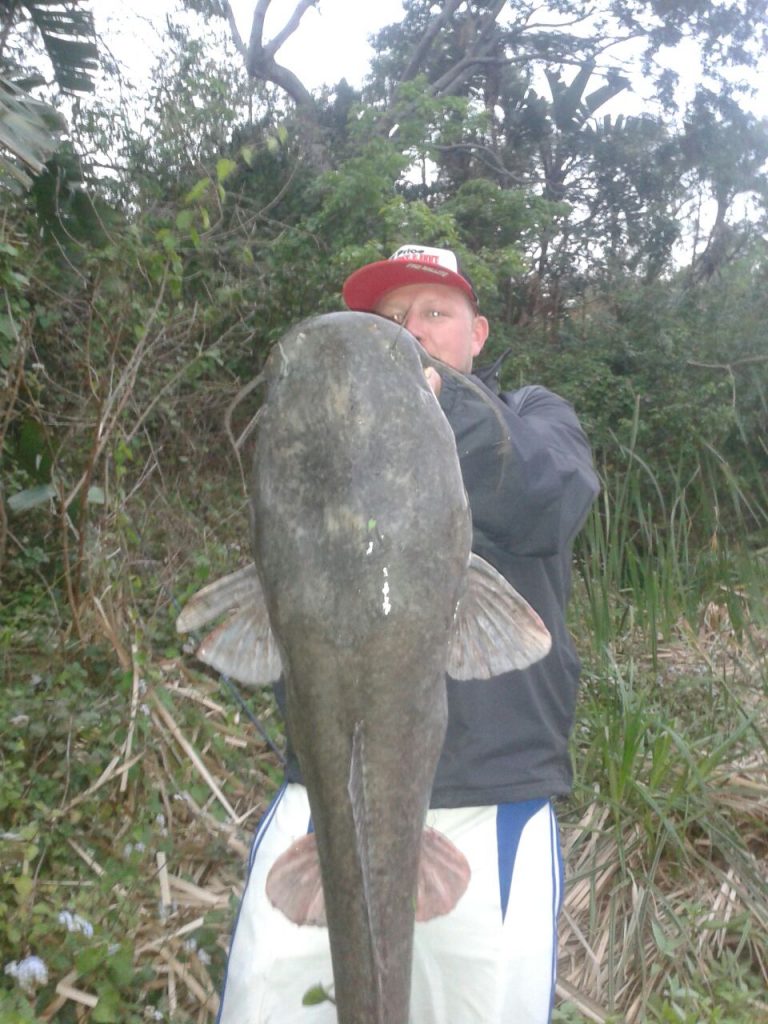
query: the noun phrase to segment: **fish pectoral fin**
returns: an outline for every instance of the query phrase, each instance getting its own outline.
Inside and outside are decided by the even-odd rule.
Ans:
[[[181,633],[187,633],[208,624],[221,615],[232,610],[253,599],[253,591],[261,589],[255,565],[251,562],[249,565],[214,581],[195,593],[184,606],[176,621],[176,630]]]
[[[282,661],[270,624],[263,591],[255,567],[252,563],[243,569],[224,577],[205,587],[191,598],[178,617],[176,625],[179,632],[189,632],[207,624],[223,613],[231,613],[224,622],[205,637],[195,653],[200,660],[241,683],[250,686],[266,685],[279,679],[282,671]]]
[[[266,893],[271,903],[296,925],[326,926],[325,904],[315,837],[314,833],[309,833],[292,844],[274,863],[268,874],[266,882]]]
[[[446,673],[458,680],[491,678],[512,670],[525,668],[546,656],[551,648],[551,637],[541,618],[526,601],[496,569],[474,552],[471,556],[466,590],[459,603]]]
[[[314,833],[309,833],[292,844],[275,862],[267,875],[266,894],[272,905],[297,925],[327,926],[324,897],[315,837]],[[428,827],[423,830],[417,889],[415,920],[422,922],[449,913],[456,905],[468,886],[471,875],[470,867],[465,857],[448,838],[436,830]]]
[[[449,913],[456,905],[468,886],[472,871],[465,857],[449,839],[437,830],[425,826],[423,833],[417,886],[416,921],[421,922]]]

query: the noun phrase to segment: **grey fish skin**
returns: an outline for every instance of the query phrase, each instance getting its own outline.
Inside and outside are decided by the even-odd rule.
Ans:
[[[464,858],[446,838],[423,828],[447,718],[445,676],[476,681],[525,667],[549,653],[550,636],[537,615],[497,571],[471,552],[471,519],[452,431],[424,377],[424,365],[436,365],[405,329],[374,315],[348,312],[315,317],[294,327],[273,349],[264,372],[269,389],[257,422],[251,495],[254,563],[206,586],[187,603],[176,623],[181,633],[197,628],[228,612],[228,619],[203,640],[196,653],[201,660],[250,686],[285,678],[288,726],[308,791],[317,845],[301,839],[271,867],[266,891],[275,906],[297,924],[328,924],[339,1024],[408,1024],[414,921],[449,912],[464,892],[470,872]],[[321,877],[307,881],[318,858]]]
[[[254,558],[283,660],[289,730],[308,790],[316,836],[331,945],[339,1024],[405,1024],[408,1018],[416,883],[422,831],[446,725],[445,665],[454,616],[467,569],[471,540],[471,521],[452,432],[426,382],[414,341],[400,328],[372,315],[349,313],[324,316],[297,326],[279,345],[270,359],[266,404],[258,425],[251,496]]]

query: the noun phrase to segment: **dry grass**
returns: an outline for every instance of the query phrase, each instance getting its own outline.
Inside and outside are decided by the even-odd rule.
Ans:
[[[219,933],[217,943],[223,952],[227,946],[234,908],[241,891],[250,836],[275,787],[264,769],[277,761],[260,740],[253,740],[251,727],[233,718],[231,708],[222,702],[217,683],[196,673],[192,679],[183,665],[172,661],[162,664],[164,680],[146,693],[153,736],[142,757],[143,789],[148,783],[161,793],[172,853],[157,852],[149,870],[154,872],[156,891],[145,893],[141,926],[135,937],[137,963],[151,966],[155,975],[149,987],[165,991],[162,1003],[171,1018],[203,1023],[214,1020],[218,1009],[218,979],[213,982],[207,961],[187,939],[212,920]],[[250,761],[248,773],[233,773],[231,759],[220,756],[222,746]],[[194,781],[201,794],[196,800],[189,788],[179,788],[180,775]],[[204,729],[179,722],[198,716],[206,721]],[[130,800],[130,781],[125,796]]]
[[[766,894],[768,854],[768,768],[763,758],[718,773],[711,790],[713,811],[740,832],[751,853],[741,864],[727,864],[707,833],[694,828],[670,845],[659,835],[654,847],[638,822],[627,823],[618,834],[611,807],[595,801],[577,822],[564,825],[563,836],[569,882],[561,921],[558,994],[576,1005],[587,1019],[601,1023],[616,1018],[631,1024],[645,1020],[648,998],[662,991],[670,973],[683,968],[692,976],[705,980],[726,949],[745,947],[768,985],[765,939],[768,934],[768,898]],[[768,1020],[768,1003],[762,1003],[761,1011]],[[753,919],[752,929],[744,926],[747,917]]]
[[[106,904],[93,910],[104,929],[131,941],[135,972],[147,971],[135,1005],[149,1014],[155,1007],[177,1024],[213,1024],[226,950],[241,888],[250,837],[276,786],[279,762],[215,680],[181,659],[140,658],[136,647],[122,653],[132,682],[123,692],[121,737],[99,774],[82,792],[69,793],[55,813],[57,822],[71,825],[69,844],[76,882],[49,876],[46,861],[22,865],[38,889],[62,892],[59,902],[77,906],[88,889],[90,907],[105,878],[119,873],[125,843],[147,817],[147,805],[162,808],[158,842],[130,855],[141,859],[138,881],[108,890]],[[646,1021],[649,998],[660,993],[671,974],[694,978],[704,986],[715,964],[726,955],[737,957],[768,983],[768,764],[754,746],[751,753],[717,767],[698,791],[693,777],[680,779],[684,799],[654,815],[651,793],[646,814],[627,812],[599,794],[562,819],[569,885],[561,925],[558,994],[590,1021]],[[723,626],[713,631],[707,625],[699,635],[684,633],[660,654],[658,686],[669,687],[685,673],[693,676],[702,668],[714,684],[738,691],[745,705],[765,715],[758,682],[765,646],[753,642],[748,652]],[[39,1020],[89,1022],[98,1003],[98,974],[74,967],[51,979]],[[103,827],[91,829],[86,811],[96,803],[113,808],[108,841]],[[753,1020],[768,1020],[768,1007],[756,997]],[[706,800],[706,818],[699,818],[691,809],[701,798]],[[259,710],[273,728],[270,703]],[[675,790],[675,780],[667,777],[663,788]]]
[[[748,753],[739,745],[728,759],[697,779],[696,769],[714,755],[711,746],[694,747],[686,753],[692,763],[670,758],[670,771],[656,793],[639,776],[625,806],[617,806],[608,799],[597,799],[563,821],[563,842],[569,881],[561,920],[558,995],[576,1007],[587,1021],[621,1021],[630,1024],[646,1020],[649,998],[662,994],[672,975],[691,978],[704,990],[716,964],[729,954],[747,962],[768,991],[768,756],[764,747],[752,744]],[[767,634],[753,627],[737,634],[724,607],[712,604],[706,609],[697,633],[681,622],[677,639],[658,650],[656,684],[666,695],[667,706],[690,699],[694,689],[671,693],[680,679],[698,679],[709,694],[701,703],[701,715],[726,695],[751,731],[768,736],[768,708],[765,701]],[[755,997],[753,1021],[768,1021],[768,999]],[[678,798],[668,802],[663,795],[678,790]]]

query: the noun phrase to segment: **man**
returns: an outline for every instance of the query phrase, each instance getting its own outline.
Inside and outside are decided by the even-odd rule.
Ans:
[[[413,1024],[546,1024],[553,1001],[557,945],[556,924],[562,894],[562,865],[552,798],[568,793],[572,779],[568,748],[578,681],[578,662],[565,625],[573,541],[598,490],[588,444],[570,404],[543,388],[532,386],[499,397],[473,376],[472,384],[429,367],[425,374],[454,432],[473,519],[473,550],[495,566],[538,611],[552,634],[551,654],[535,665],[483,683],[448,681],[448,729],[434,784],[427,824],[449,836],[472,866],[469,889],[451,913],[416,926],[411,1015]],[[233,939],[219,1024],[330,1024],[336,1020],[332,1004],[303,1008],[295,995],[331,978],[327,931],[316,928],[291,930],[263,893],[270,865],[309,824],[309,806],[295,760],[289,757],[285,783],[255,837],[246,889]],[[361,267],[344,282],[343,298],[350,309],[376,313],[405,326],[432,356],[468,376],[489,335],[489,323],[480,313],[473,286],[450,250],[409,244],[391,258]]]

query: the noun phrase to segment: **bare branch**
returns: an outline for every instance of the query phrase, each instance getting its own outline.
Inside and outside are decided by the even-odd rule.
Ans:
[[[409,62],[402,76],[402,81],[409,81],[417,75],[423,66],[425,56],[431,47],[435,38],[445,25],[463,0],[448,0],[445,6],[437,17],[430,22],[412,54]]]
[[[286,92],[300,108],[311,109],[315,104],[312,95],[295,74],[275,61],[275,54],[284,43],[297,29],[303,16],[309,8],[316,6],[317,0],[299,0],[284,28],[268,43],[264,43],[264,22],[271,0],[258,0],[255,8],[248,48],[245,56],[247,72],[251,77],[275,84]]]
[[[308,9],[317,5],[318,0],[299,0],[295,9],[285,26],[266,47],[266,52],[271,59],[289,37],[296,31],[304,15]]]
[[[431,95],[440,96],[453,93],[470,75],[478,66],[507,63],[496,55],[484,55],[468,56],[452,67],[443,75],[429,86],[428,90]]]
[[[248,53],[247,48],[239,32],[233,12],[229,0],[222,0],[222,8],[229,25],[233,41],[238,52],[246,63]]]
[[[505,58],[494,52],[494,39],[493,30],[497,20],[505,5],[505,0],[496,0],[494,6],[475,23],[475,37],[463,58],[439,78],[430,84],[429,92],[436,97],[453,91],[464,82],[478,65],[504,62]],[[449,0],[443,15],[435,21],[438,28],[454,12],[459,5],[455,0]],[[429,47],[423,47],[428,38],[430,46],[436,34],[429,27],[417,48],[421,60]]]
[[[696,360],[687,360],[687,365],[694,367],[708,369],[716,369],[730,372],[734,369],[742,366],[768,362],[768,355],[754,355],[740,358],[727,363],[716,363],[704,362]]]
[[[254,11],[254,15],[249,43],[249,52],[256,47],[263,49],[264,22],[271,0],[258,0]]]

